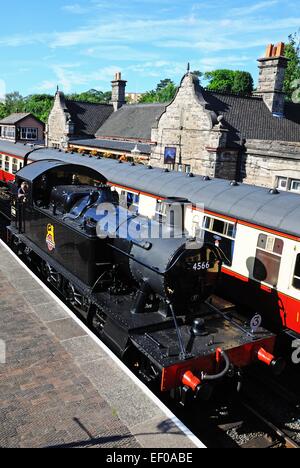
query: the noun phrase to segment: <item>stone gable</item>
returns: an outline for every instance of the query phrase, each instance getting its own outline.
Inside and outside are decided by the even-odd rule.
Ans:
[[[56,94],[54,104],[49,116],[48,120],[47,131],[47,141],[46,145],[50,147],[66,147],[68,142],[66,126],[68,121],[71,117],[69,113],[66,106],[64,97],[62,93],[58,91]]]
[[[227,138],[227,131],[222,125],[222,119],[217,117],[215,112],[207,110],[205,101],[203,97],[198,78],[189,73],[184,76],[176,96],[172,103],[168,106],[160,118],[157,124],[157,128],[152,128],[152,139],[153,145],[150,159],[150,163],[155,166],[164,167],[164,155],[166,147],[175,147],[177,150],[177,156],[176,163],[183,166],[188,165],[193,172],[210,176],[219,176],[218,171],[220,167],[219,160],[224,148],[226,148]],[[229,164],[229,172],[231,168]],[[228,177],[232,174],[227,174]]]

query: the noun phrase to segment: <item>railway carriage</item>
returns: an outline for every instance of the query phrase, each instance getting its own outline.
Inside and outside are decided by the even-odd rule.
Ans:
[[[223,279],[219,292],[229,300],[248,309],[250,314],[258,313],[263,316],[265,326],[277,332],[286,331],[293,337],[300,337],[300,215],[299,195],[216,179],[211,180],[207,177],[202,177],[173,172],[166,169],[159,169],[98,158],[85,155],[70,154],[63,151],[27,147],[0,142],[0,153],[3,157],[19,157],[23,164],[42,160],[48,157],[67,162],[79,162],[99,169],[119,195],[121,204],[144,216],[160,220],[166,216],[164,200],[172,196],[176,196],[187,199],[191,202],[186,211],[185,226],[192,237],[198,232],[204,233],[205,240],[216,244],[224,252]]]

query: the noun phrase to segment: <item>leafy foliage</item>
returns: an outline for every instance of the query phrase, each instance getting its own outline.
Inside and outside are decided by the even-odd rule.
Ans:
[[[207,88],[212,91],[224,92],[243,95],[249,95],[253,92],[254,86],[253,78],[250,73],[242,71],[236,71],[224,69],[217,70],[205,73],[204,79],[208,81],[208,85]]]
[[[300,83],[297,83],[297,80],[300,80],[300,37],[298,33],[289,36],[289,42],[286,46],[285,55],[289,60],[288,66],[286,72],[284,86],[284,91],[286,95],[288,100],[292,100],[295,96],[296,90],[300,88]],[[298,92],[298,100],[300,92]]]
[[[160,81],[155,90],[149,91],[143,95],[139,102],[142,103],[162,103],[169,102],[173,100],[177,91],[177,88],[173,81],[169,79],[165,79]]]
[[[112,93],[110,92],[103,92],[98,90],[92,89],[91,90],[81,93],[77,93],[71,94],[67,96],[67,99],[75,101],[79,101],[92,103],[97,104],[104,103],[108,103],[111,101]]]
[[[39,94],[35,95],[31,95],[25,98],[24,99],[24,111],[32,113],[34,115],[42,121],[45,122],[47,121],[49,114],[53,106],[53,102],[54,100],[52,96],[45,94]]]

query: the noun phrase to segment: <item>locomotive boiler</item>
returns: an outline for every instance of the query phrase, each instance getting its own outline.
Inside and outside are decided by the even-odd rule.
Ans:
[[[58,161],[46,160],[25,166],[17,175],[12,210],[12,224],[9,229],[9,242],[13,249],[30,263],[48,283],[57,289],[88,322],[105,342],[148,383],[159,383],[161,391],[170,391],[184,403],[188,396],[206,395],[212,384],[226,378],[239,378],[241,368],[259,361],[279,372],[282,368],[282,360],[274,358],[275,336],[260,327],[259,318],[247,324],[233,311],[225,315],[208,302],[219,280],[222,264],[222,255],[217,245],[190,238],[184,230],[184,211],[188,200],[174,199],[165,200],[165,218],[158,221],[140,216],[121,204],[117,193],[108,186],[105,178],[95,170],[84,166],[68,164]],[[28,193],[20,199],[17,189],[23,181],[27,183]]]

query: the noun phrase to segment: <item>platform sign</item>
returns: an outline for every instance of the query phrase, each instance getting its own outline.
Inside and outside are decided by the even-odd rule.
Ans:
[[[164,164],[169,165],[175,165],[176,161],[177,149],[174,147],[167,147],[165,148],[164,157]]]

